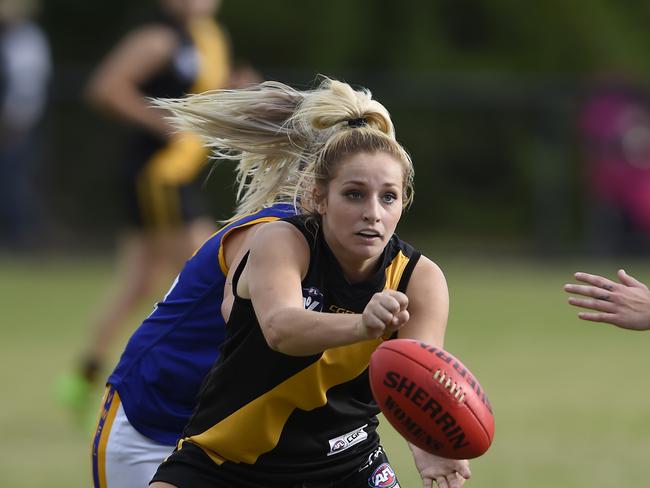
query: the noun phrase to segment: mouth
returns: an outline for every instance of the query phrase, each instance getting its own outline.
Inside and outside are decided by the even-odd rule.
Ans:
[[[372,240],[377,239],[381,239],[381,236],[382,237],[380,233],[374,230],[373,230],[368,229],[357,232],[356,235],[361,237],[365,239],[370,239]]]

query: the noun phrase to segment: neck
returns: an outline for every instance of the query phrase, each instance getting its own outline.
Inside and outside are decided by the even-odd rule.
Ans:
[[[346,257],[345,253],[338,247],[336,243],[329,240],[326,235],[323,234],[324,240],[340,266],[347,281],[352,284],[359,283],[366,281],[372,276],[376,269],[380,256],[376,256],[365,260],[357,260]]]

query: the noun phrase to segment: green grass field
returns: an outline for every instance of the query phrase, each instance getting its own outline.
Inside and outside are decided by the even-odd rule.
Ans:
[[[546,487],[591,488],[647,485],[650,473],[650,392],[646,375],[650,368],[650,333],[636,333],[578,321],[561,288],[576,268],[614,275],[616,264],[465,258],[438,258],[449,282],[452,307],[445,346],[477,374],[495,407],[496,435],[492,448],[483,457],[472,462],[473,478],[466,487]],[[111,261],[103,258],[57,258],[21,260],[0,257],[0,293],[2,309],[0,352],[3,360],[0,375],[3,392],[0,413],[0,487],[89,487],[89,440],[54,403],[52,390],[55,377],[68,369],[88,334],[84,326],[110,276]],[[405,443],[384,424],[384,442],[404,488],[421,487]],[[628,271],[642,279],[649,279],[648,262],[623,263]]]

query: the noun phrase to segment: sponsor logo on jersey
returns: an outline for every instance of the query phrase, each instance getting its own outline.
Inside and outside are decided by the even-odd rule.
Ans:
[[[323,308],[324,296],[322,292],[318,288],[312,287],[307,288],[303,288],[303,303],[306,310],[321,312]]]
[[[337,313],[352,314],[356,312],[344,308],[334,304],[333,304],[329,306],[328,311],[332,313]]]
[[[374,488],[399,488],[397,481],[396,475],[391,467],[388,463],[384,463],[377,467],[368,480],[369,487]]]
[[[355,430],[329,440],[330,452],[326,455],[330,456],[341,452],[361,442],[365,441],[368,437],[368,433],[364,430],[367,425],[366,424]]]

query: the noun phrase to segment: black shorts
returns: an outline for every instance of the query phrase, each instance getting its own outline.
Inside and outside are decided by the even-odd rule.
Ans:
[[[157,481],[166,482],[181,488],[400,488],[397,478],[382,447],[379,447],[369,455],[359,460],[358,468],[343,477],[311,481],[287,478],[281,482],[261,482],[257,480],[247,480],[240,474],[236,476],[224,469],[220,469],[198,446],[190,443],[184,443],[182,449],[174,451],[172,455],[160,465],[151,482]]]
[[[127,222],[130,227],[148,230],[162,230],[180,228],[201,217],[207,217],[209,213],[205,204],[203,190],[199,181],[181,185],[164,184],[149,178],[144,175],[125,183],[126,191],[125,197],[127,206],[126,211]]]
[[[130,226],[147,230],[167,229],[180,227],[200,217],[208,215],[204,192],[201,187],[207,165],[202,152],[196,153],[196,147],[190,147],[189,151],[184,150],[183,143],[162,141],[150,135],[140,134],[132,139],[126,150],[123,168],[119,183],[125,194],[127,221]],[[181,168],[177,175],[161,168]]]

